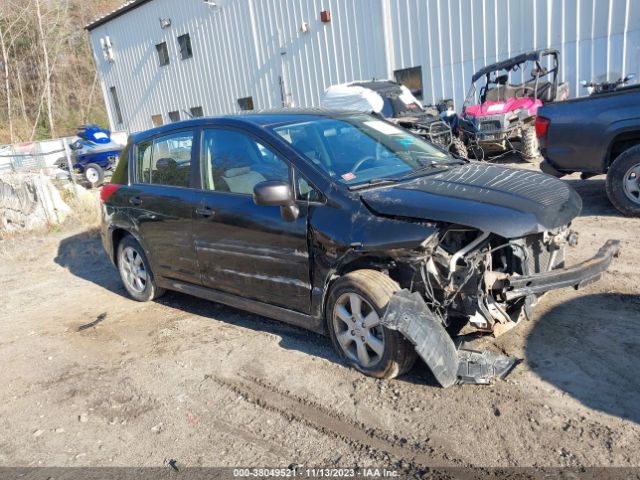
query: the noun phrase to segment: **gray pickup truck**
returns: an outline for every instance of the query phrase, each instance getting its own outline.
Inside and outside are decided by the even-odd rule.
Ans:
[[[606,191],[611,202],[620,212],[627,216],[640,216],[640,84],[620,88],[613,92],[596,94],[586,97],[544,105],[538,112],[536,127],[541,152],[544,158],[541,167],[544,172],[558,177],[575,172],[582,172],[582,179],[601,174],[606,174]]]

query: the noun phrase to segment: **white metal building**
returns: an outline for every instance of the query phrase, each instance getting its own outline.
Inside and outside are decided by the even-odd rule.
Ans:
[[[232,113],[244,108],[264,109],[285,106],[318,106],[321,93],[331,84],[375,78],[405,78],[422,91],[423,102],[430,103],[445,98],[453,98],[459,110],[473,73],[483,66],[528,50],[551,47],[561,50],[561,81],[569,81],[572,95],[585,94],[578,81],[609,75],[610,80],[624,73],[640,73],[640,0],[133,0],[88,26],[112,129],[136,131],[191,116]]]

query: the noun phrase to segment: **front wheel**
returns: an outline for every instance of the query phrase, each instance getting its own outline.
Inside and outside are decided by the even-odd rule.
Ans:
[[[382,273],[374,270],[358,270],[347,274],[337,280],[332,287],[328,298],[326,310],[326,319],[329,332],[333,345],[340,355],[352,366],[367,375],[378,378],[391,379],[411,369],[416,359],[415,349],[399,332],[388,329],[381,324],[381,319],[388,303],[395,292],[399,290],[398,284]]]
[[[606,189],[607,195],[612,204],[625,216],[640,216],[640,144],[625,151],[616,158],[607,173],[606,182]]]
[[[117,262],[121,279],[129,295],[135,300],[142,302],[149,301],[159,297],[164,293],[164,289],[157,287],[154,277],[143,249],[140,245],[133,237],[129,235],[122,239],[118,246]]]

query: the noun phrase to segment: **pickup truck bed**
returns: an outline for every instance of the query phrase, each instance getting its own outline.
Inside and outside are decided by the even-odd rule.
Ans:
[[[640,216],[640,84],[621,88],[614,92],[594,95],[562,102],[551,103],[544,106],[538,111],[537,128],[541,152],[544,158],[540,168],[545,172],[558,177],[575,172],[582,172],[584,177],[607,173],[607,194],[614,205],[625,215]]]

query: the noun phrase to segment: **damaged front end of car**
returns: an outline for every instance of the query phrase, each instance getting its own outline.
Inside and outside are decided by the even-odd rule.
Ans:
[[[609,240],[594,258],[568,268],[564,264],[566,246],[577,245],[577,234],[567,226],[515,239],[507,239],[496,234],[456,225],[447,225],[424,241],[410,262],[401,283],[405,288],[394,295],[382,322],[389,328],[399,331],[415,345],[417,352],[429,367],[440,384],[445,387],[457,383],[489,383],[495,378],[503,378],[516,363],[516,359],[488,352],[480,352],[456,347],[451,336],[463,337],[479,333],[499,335],[514,327],[524,318],[532,318],[532,309],[541,294],[554,289],[568,287],[580,288],[599,279],[619,252],[619,241]]]

